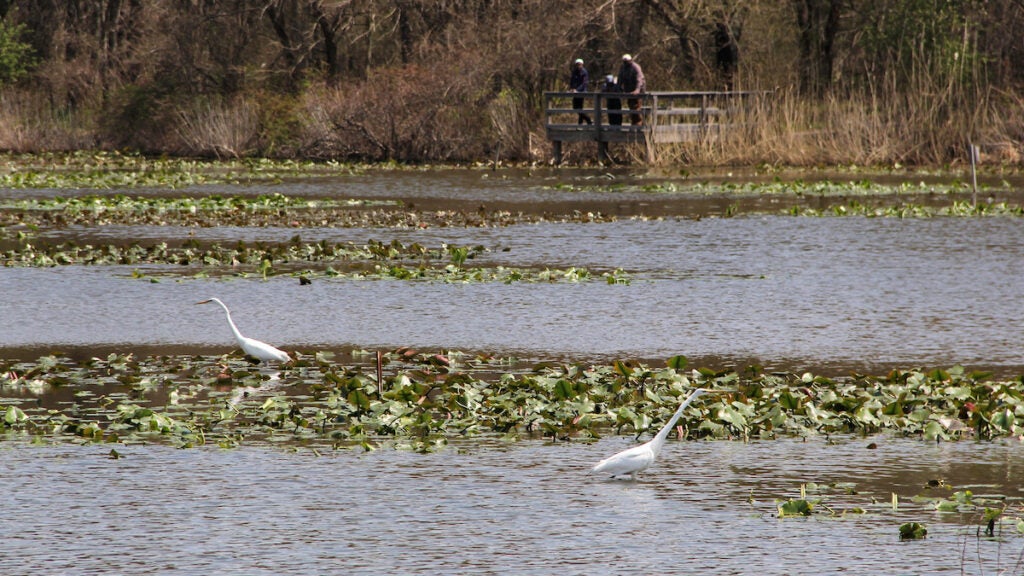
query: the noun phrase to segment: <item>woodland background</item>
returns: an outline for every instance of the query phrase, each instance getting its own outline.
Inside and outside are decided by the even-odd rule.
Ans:
[[[571,60],[583,57],[593,80],[617,71],[622,53],[632,53],[647,75],[649,90],[771,90],[772,96],[750,110],[743,128],[713,140],[675,147],[659,161],[671,163],[820,165],[943,164],[962,162],[968,143],[980,144],[988,162],[1019,164],[1024,128],[1020,90],[1024,83],[1024,3],[1020,0],[719,0],[87,0],[0,0],[0,149],[15,152],[109,149],[184,156],[285,158],[417,162],[546,161],[551,153],[543,132],[543,91],[566,89]],[[588,160],[594,151],[581,145],[566,157]]]

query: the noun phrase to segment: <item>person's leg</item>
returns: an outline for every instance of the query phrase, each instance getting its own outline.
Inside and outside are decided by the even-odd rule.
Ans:
[[[583,102],[583,98],[573,98],[572,105],[573,109],[582,109]],[[578,124],[583,124],[585,120],[589,121],[584,114],[578,112]]]

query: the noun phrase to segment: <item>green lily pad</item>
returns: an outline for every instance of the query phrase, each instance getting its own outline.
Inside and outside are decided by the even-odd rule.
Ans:
[[[927,536],[927,530],[926,526],[917,522],[908,522],[899,526],[899,536],[900,540],[911,540],[922,539]]]

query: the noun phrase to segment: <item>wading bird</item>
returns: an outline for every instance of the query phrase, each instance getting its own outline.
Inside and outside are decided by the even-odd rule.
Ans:
[[[608,473],[613,477],[628,474],[634,482],[638,473],[648,468],[654,461],[660,452],[670,431],[680,417],[684,409],[697,397],[710,392],[707,390],[698,388],[693,391],[681,404],[675,413],[653,439],[643,444],[623,451],[601,461],[592,468],[591,473]]]
[[[222,301],[217,298],[211,298],[195,304],[205,304],[211,302],[215,302],[221,306],[224,310],[231,329],[239,345],[246,354],[261,361],[269,361],[276,360],[282,362],[290,360],[289,355],[283,351],[275,347],[264,342],[243,336],[233,322],[229,309]]]

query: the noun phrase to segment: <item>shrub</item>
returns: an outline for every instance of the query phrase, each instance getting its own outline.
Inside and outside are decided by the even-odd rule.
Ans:
[[[27,28],[23,24],[11,25],[0,19],[0,85],[17,82],[27,76],[36,63],[32,47],[28,43],[21,42],[20,38]]]

